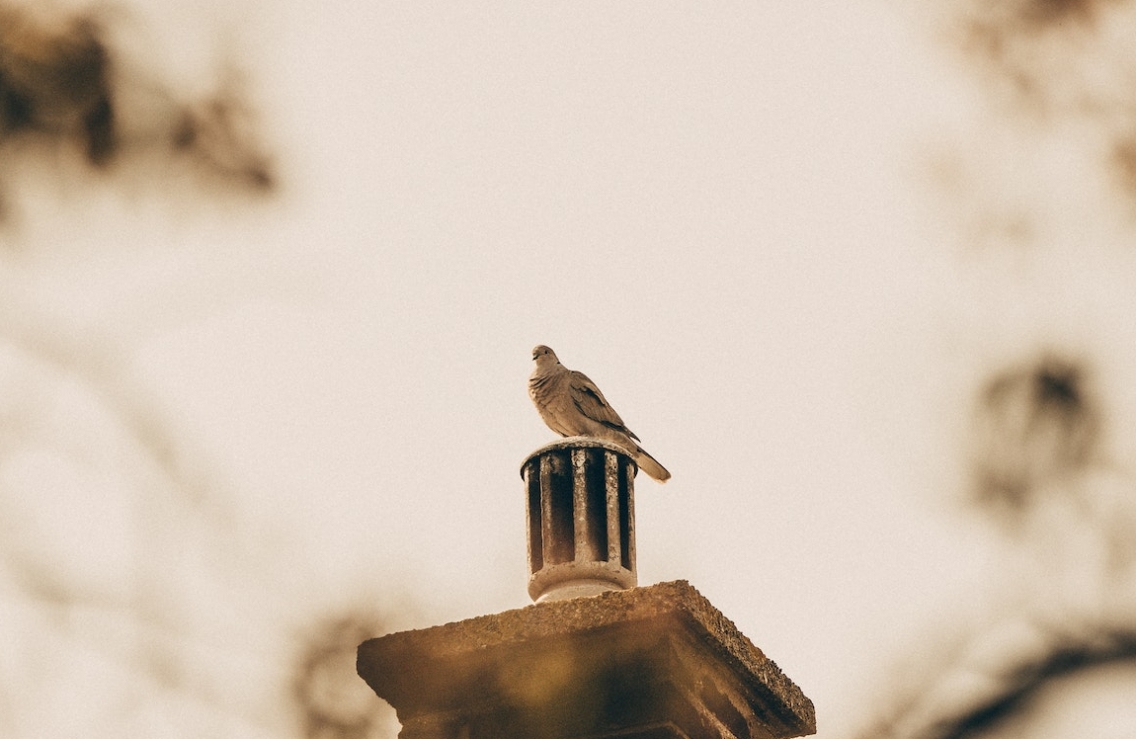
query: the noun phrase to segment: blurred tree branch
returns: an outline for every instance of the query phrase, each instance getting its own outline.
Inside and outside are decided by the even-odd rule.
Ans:
[[[59,152],[101,173],[121,172],[127,161],[154,161],[161,164],[163,180],[176,172],[197,174],[199,184],[252,193],[271,193],[276,185],[273,162],[263,147],[256,119],[234,75],[222,80],[218,92],[203,99],[183,101],[144,70],[132,69],[123,50],[107,40],[106,19],[90,11],[68,15],[38,13],[0,0],[0,166],[20,154],[36,157],[47,151]]]

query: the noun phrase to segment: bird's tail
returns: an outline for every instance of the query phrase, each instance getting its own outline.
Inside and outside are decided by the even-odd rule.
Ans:
[[[652,478],[661,483],[665,483],[672,475],[663,466],[641,447],[636,445],[636,453],[633,458],[639,468]]]

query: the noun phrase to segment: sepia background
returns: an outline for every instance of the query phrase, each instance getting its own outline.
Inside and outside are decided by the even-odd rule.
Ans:
[[[0,26],[0,735],[7,737],[394,737],[398,722],[354,673],[354,646],[367,637],[525,606],[524,502],[519,463],[551,438],[526,396],[532,346],[550,344],[567,366],[586,372],[674,477],[665,487],[640,476],[637,533],[641,584],[688,579],[814,699],[821,739],[1130,736],[1136,728],[1136,479],[1136,51],[1136,2],[1067,0],[684,3],[387,3],[136,0],[86,5],[1,0]]]

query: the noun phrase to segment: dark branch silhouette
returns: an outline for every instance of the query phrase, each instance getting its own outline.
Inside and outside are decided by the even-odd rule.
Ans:
[[[49,150],[68,154],[91,170],[105,175],[122,174],[130,161],[156,161],[162,164],[161,178],[180,171],[197,174],[200,182],[251,193],[269,193],[276,188],[275,167],[263,144],[257,118],[234,77],[222,80],[211,97],[183,100],[144,70],[131,69],[122,50],[108,40],[106,13],[83,12],[45,20],[42,15],[0,2],[0,162],[15,156],[36,157]],[[19,186],[0,180],[0,186]]]

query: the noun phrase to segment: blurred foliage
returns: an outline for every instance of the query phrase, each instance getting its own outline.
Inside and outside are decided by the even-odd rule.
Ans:
[[[127,174],[129,162],[158,161],[163,175],[194,172],[204,184],[252,192],[271,192],[276,185],[273,160],[265,151],[258,121],[234,77],[223,79],[217,92],[203,99],[181,100],[147,70],[137,68],[122,42],[112,43],[108,29],[110,10],[66,13],[33,12],[29,7],[0,3],[0,162],[15,155],[52,159],[67,155],[97,172]]]
[[[293,687],[295,702],[301,713],[304,739],[375,739],[386,736],[393,719],[393,710],[376,696],[356,673],[356,654],[359,643],[387,632],[381,619],[369,614],[349,613],[326,621],[316,627],[306,636],[296,669]]]
[[[1075,475],[1084,471],[1093,458],[1100,433],[1102,411],[1088,384],[1087,374],[1078,362],[1048,354],[1032,363],[995,374],[981,391],[976,445],[975,478],[975,497],[978,502],[1023,516],[1040,494],[1057,489],[1068,495]]]

